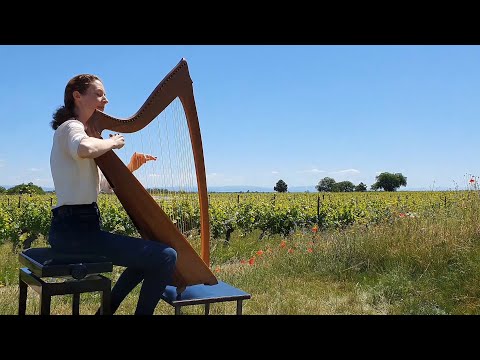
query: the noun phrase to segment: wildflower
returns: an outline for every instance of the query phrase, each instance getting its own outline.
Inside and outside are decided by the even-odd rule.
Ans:
[[[312,231],[315,233],[317,233],[318,229],[318,225],[316,224],[312,227]]]
[[[239,262],[242,264],[246,264],[246,260],[243,259]]]
[[[262,250],[258,250],[256,253],[256,255],[261,256],[262,256],[264,252]]]
[[[295,251],[291,248],[289,248],[288,251],[288,253],[292,253]]]
[[[468,181],[472,184],[475,183],[475,179],[473,177]]]
[[[255,258],[253,257],[249,259],[249,265],[253,265],[255,261]]]
[[[312,253],[313,251],[313,249],[312,248],[308,248],[307,251],[308,253]]]
[[[284,240],[282,240],[280,244],[280,247],[283,248],[286,246],[286,241]]]
[[[402,218],[406,216],[404,213],[400,213],[399,216],[400,217]]]
[[[218,273],[220,272],[220,267],[218,266],[215,268],[215,272]]]

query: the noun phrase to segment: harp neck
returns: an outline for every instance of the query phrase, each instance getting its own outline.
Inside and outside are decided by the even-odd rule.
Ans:
[[[107,129],[113,131],[124,133],[130,133],[138,131],[142,129],[146,126],[159,114],[178,96],[184,103],[184,98],[193,95],[192,81],[189,73],[187,61],[183,58],[164,78],[157,86],[137,112],[132,116],[128,118],[116,118],[96,109],[86,124],[86,131],[89,136],[93,136],[100,138],[103,130]],[[185,111],[191,111],[187,107]]]

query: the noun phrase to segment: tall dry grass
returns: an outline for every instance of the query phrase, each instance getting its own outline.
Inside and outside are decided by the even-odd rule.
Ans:
[[[416,214],[396,213],[386,222],[372,226],[360,225],[321,233],[311,229],[300,229],[287,237],[273,236],[260,240],[257,232],[244,237],[234,233],[229,243],[214,240],[211,253],[212,269],[218,278],[252,294],[252,298],[244,302],[244,315],[270,314],[480,314],[480,200],[476,194],[451,207],[433,207]],[[18,266],[17,255],[7,243],[0,248],[0,314],[15,314],[17,310],[18,292]],[[81,314],[92,314],[97,310],[100,299],[99,294],[82,294]],[[52,303],[52,314],[70,314],[71,296],[57,296]],[[116,314],[133,314],[139,290],[138,286],[121,306]],[[236,303],[221,303],[211,305],[210,314],[234,314]],[[38,313],[38,296],[30,289],[27,313]],[[155,314],[173,314],[173,308],[160,301]],[[184,307],[183,314],[203,314],[202,306]],[[122,269],[116,266],[110,277],[115,281]],[[38,239],[35,246],[45,246],[45,239]]]

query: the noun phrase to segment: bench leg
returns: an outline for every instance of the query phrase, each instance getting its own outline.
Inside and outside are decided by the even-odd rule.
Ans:
[[[19,279],[19,301],[18,314],[21,315],[25,315],[26,313],[26,308],[27,296],[28,286],[26,283]]]
[[[206,303],[205,306],[205,315],[209,315],[210,305],[210,303]]]
[[[79,310],[80,302],[80,293],[75,293],[73,294],[72,309],[72,315],[78,315],[80,314]]]
[[[109,288],[103,291],[102,292],[102,296],[100,312],[101,315],[112,315],[111,308],[111,293],[110,286]]]
[[[181,306],[176,306],[174,307],[175,309],[175,315],[181,315]]]
[[[51,299],[51,295],[43,289],[40,295],[40,315],[50,315]]]
[[[242,301],[244,300],[237,300],[237,307],[236,314],[238,315],[242,315]]]

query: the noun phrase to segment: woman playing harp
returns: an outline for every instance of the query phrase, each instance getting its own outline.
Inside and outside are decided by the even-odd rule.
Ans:
[[[100,191],[112,192],[106,179],[93,160],[113,149],[121,149],[125,143],[123,135],[115,134],[106,139],[88,136],[86,132],[87,122],[96,109],[103,111],[108,102],[102,81],[96,75],[82,74],[74,77],[66,85],[64,97],[64,105],[55,111],[51,125],[55,131],[51,153],[51,170],[58,201],[58,205],[52,210],[53,214],[49,236],[49,242],[52,248],[59,251],[80,254],[94,254],[108,257],[114,265],[126,267],[112,289],[111,300],[111,309],[114,314],[125,297],[143,280],[135,312],[136,315],[152,315],[167,285],[171,284],[178,253],[171,247],[161,242],[142,239],[102,231],[99,210],[97,204],[97,198]],[[157,159],[152,156],[134,152],[127,168],[132,172],[148,161]]]

